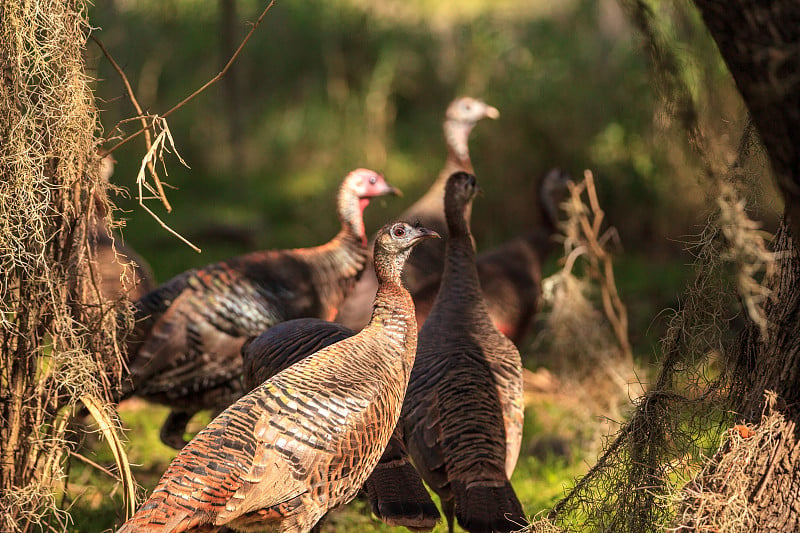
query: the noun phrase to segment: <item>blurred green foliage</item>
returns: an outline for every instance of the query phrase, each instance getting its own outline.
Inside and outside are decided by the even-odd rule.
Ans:
[[[407,192],[403,200],[385,200],[367,210],[367,226],[374,229],[421,195],[441,167],[445,154],[440,125],[446,104],[456,95],[470,93],[500,108],[501,119],[480,124],[472,136],[472,157],[485,194],[476,204],[474,227],[480,249],[491,246],[538,223],[535,201],[539,176],[551,166],[562,166],[579,178],[585,167],[595,171],[609,223],[618,226],[626,248],[649,252],[676,249],[673,241],[690,232],[697,219],[699,193],[693,159],[683,148],[683,136],[665,124],[644,55],[615,1],[572,0],[553,7],[546,2],[453,3],[337,0],[325,2],[276,3],[227,76],[169,118],[170,129],[190,170],[168,157],[168,183],[180,190],[167,192],[175,210],[164,221],[205,250],[200,258],[162,229],[131,200],[116,198],[128,223],[123,236],[152,263],[161,282],[184,269],[258,247],[308,246],[327,240],[338,229],[333,206],[334,191],[347,171],[358,166],[374,167]],[[133,2],[120,0],[95,5],[91,17],[96,33],[125,71],[143,108],[161,114],[217,74],[266,3],[251,1],[232,2],[236,10],[227,45],[220,2],[196,1]],[[739,103],[707,39],[690,13],[681,24],[704,60],[714,59],[702,76],[691,70],[698,94],[712,88],[726,120],[739,120]],[[91,64],[97,65],[97,93],[106,135],[115,135],[114,124],[136,114],[117,75],[95,47],[90,46]],[[131,189],[145,149],[141,137],[113,153],[118,162],[113,182]],[[124,124],[125,134],[137,130],[138,121]],[[237,238],[223,238],[232,227]]]

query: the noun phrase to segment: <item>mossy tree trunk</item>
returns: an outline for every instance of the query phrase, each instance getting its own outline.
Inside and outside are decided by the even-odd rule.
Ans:
[[[96,147],[98,127],[94,100],[84,68],[83,53],[89,30],[85,0],[47,1],[4,0],[0,5],[0,248],[0,531],[11,532],[65,528],[56,504],[63,464],[70,450],[64,439],[71,409],[80,399],[90,399],[98,406],[113,383],[108,383],[109,366],[119,360],[115,341],[116,315],[112,303],[103,301],[92,277],[89,227],[94,213],[92,202],[106,197],[99,175],[99,160]]]
[[[800,137],[800,51],[800,3],[795,0],[778,0],[767,2],[755,0],[694,0],[728,67],[756,125],[768,154],[785,200],[792,230],[795,235],[800,235],[800,152],[797,148],[797,141]]]
[[[709,497],[723,496],[719,501],[730,502],[737,493],[743,501],[742,511],[737,518],[748,531],[800,531],[800,382],[800,258],[796,236],[800,235],[800,152],[797,145],[800,133],[800,4],[794,0],[779,0],[774,2],[694,0],[698,7],[743,97],[761,137],[786,203],[786,222],[775,237],[772,248],[776,253],[775,272],[764,282],[772,293],[764,309],[769,325],[765,336],[755,324],[748,324],[737,346],[729,355],[728,369],[731,374],[733,408],[747,426],[736,437],[726,442],[702,473],[689,486],[696,496],[683,511],[680,526],[690,529],[720,522],[709,513],[724,513],[726,508],[695,504]],[[748,452],[735,461],[727,460],[746,448]]]

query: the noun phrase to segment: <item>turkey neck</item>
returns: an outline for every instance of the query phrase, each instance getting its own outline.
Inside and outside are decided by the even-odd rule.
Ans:
[[[360,199],[352,190],[342,187],[337,198],[337,212],[342,228],[331,241],[306,251],[300,249],[299,253],[309,259],[313,257],[315,285],[321,299],[331,314],[324,318],[333,320],[336,310],[350,291],[365,267],[368,255],[366,237],[363,220],[363,211],[370,199]]]
[[[323,252],[332,252],[332,268],[341,272],[347,277],[357,276],[363,271],[368,254],[367,245],[367,239],[363,219],[363,212],[371,199],[358,197],[353,191],[346,187],[341,187],[337,197],[337,212],[341,225],[341,229],[328,246],[323,246]]]
[[[417,332],[414,303],[408,290],[402,285],[401,278],[402,267],[409,254],[410,250],[406,250],[394,259],[383,255],[377,257],[375,267],[379,285],[373,306],[372,316],[365,330],[373,331],[385,338],[391,344],[401,349],[404,356],[403,367],[407,377],[410,373],[416,353],[417,339]]]
[[[421,199],[410,209],[406,212],[406,216],[429,214],[431,216],[438,217],[441,221],[440,227],[432,227],[437,231],[444,228],[445,224],[441,214],[447,180],[452,173],[459,171],[475,173],[470,158],[468,140],[474,124],[451,119],[446,119],[443,124],[443,130],[448,152],[445,164],[437,179]],[[431,224],[429,220],[422,219],[422,224]],[[471,203],[467,208],[466,214],[470,215]],[[423,246],[435,246],[431,243],[422,243]]]
[[[448,119],[443,124],[444,136],[448,150],[447,158],[443,169],[434,185],[435,193],[442,205],[444,204],[445,190],[447,181],[451,174],[458,171],[463,171],[474,175],[474,171],[469,152],[469,137],[475,123]],[[464,209],[464,214],[468,220],[471,215],[472,202],[468,202]]]
[[[354,192],[346,186],[342,186],[339,191],[337,197],[337,212],[342,228],[339,234],[341,236],[346,236],[360,242],[360,246],[366,249],[367,241],[363,219],[363,212],[370,200],[369,198],[361,198]]]
[[[461,170],[470,173],[474,173],[472,164],[470,159],[468,142],[469,136],[475,124],[447,119],[443,125],[443,130],[445,139],[448,149],[448,155],[445,167],[445,174],[444,178],[436,181],[442,181],[441,185],[443,189],[449,175],[456,171]]]
[[[434,308],[442,308],[456,313],[463,317],[453,322],[462,324],[466,327],[472,327],[471,320],[466,319],[475,316],[480,316],[481,312],[489,314],[481,294],[475,259],[475,251],[467,213],[471,204],[471,200],[464,206],[446,206],[449,237],[447,243],[441,284]],[[458,294],[455,298],[450,294]]]

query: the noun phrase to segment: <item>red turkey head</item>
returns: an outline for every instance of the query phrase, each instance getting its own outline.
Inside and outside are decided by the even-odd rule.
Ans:
[[[382,175],[369,169],[359,168],[349,173],[345,181],[344,186],[353,192],[360,200],[359,204],[362,211],[368,205],[371,198],[386,195],[393,195],[402,196],[402,192],[398,189],[388,184]]]

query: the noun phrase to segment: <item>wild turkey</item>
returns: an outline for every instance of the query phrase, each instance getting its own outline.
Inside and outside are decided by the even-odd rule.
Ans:
[[[400,215],[399,219],[417,221],[423,225],[431,228],[445,236],[447,229],[444,213],[444,197],[445,185],[450,175],[458,170],[474,173],[469,153],[469,136],[476,123],[484,118],[495,119],[499,117],[499,110],[477,99],[469,97],[459,97],[451,102],[448,106],[443,124],[443,132],[447,147],[447,156],[444,167],[426,193]],[[346,299],[336,320],[356,331],[364,326],[369,318],[369,306],[377,288],[377,282],[369,264],[352,292]],[[442,269],[445,245],[443,241],[422,243],[409,260],[404,272],[404,280],[412,295],[418,290],[418,285],[432,273],[440,273]]]
[[[120,298],[136,301],[154,288],[154,276],[148,263],[130,247],[123,244],[119,238],[115,238],[108,226],[106,219],[107,212],[105,204],[96,193],[94,203],[95,209],[90,237],[97,285],[104,298],[112,300]],[[108,154],[100,162],[102,180],[104,184],[108,183],[113,173],[115,160]]]
[[[542,264],[556,247],[553,237],[556,233],[559,219],[559,205],[567,197],[567,183],[573,178],[567,173],[557,168],[551,170],[542,178],[538,197],[541,215],[540,223],[528,232],[494,248],[477,255],[477,269],[481,290],[491,318],[497,328],[518,346],[522,345],[532,329],[541,292]],[[411,291],[415,302],[418,324],[423,324],[438,293],[441,275],[437,273],[429,276],[417,289]]]
[[[447,184],[445,205],[449,235],[441,288],[431,312],[421,329],[416,361],[408,388],[401,419],[409,452],[421,476],[439,496],[451,533],[454,514],[462,528],[474,533],[520,531],[527,523],[521,505],[509,481],[519,455],[523,420],[522,367],[519,353],[514,344],[498,331],[490,319],[479,289],[473,244],[468,218],[469,206],[478,189],[473,175],[461,172],[453,174]]]
[[[398,424],[379,462],[364,485],[374,514],[385,523],[392,526],[404,526],[415,531],[427,531],[433,528],[439,520],[440,515],[412,464],[406,450]],[[244,386],[246,391],[251,390],[275,374],[323,348],[355,334],[352,330],[340,324],[312,318],[290,320],[274,326],[245,344],[242,349]]]
[[[95,226],[96,239],[92,249],[99,290],[105,299],[114,300],[120,298],[135,301],[154,289],[154,276],[148,263],[132,248],[123,244],[118,238],[114,238],[106,228],[106,223],[99,222]]]
[[[375,267],[380,282],[371,321],[360,333],[324,348],[272,377],[222,412],[179,452],[145,504],[121,529],[119,533],[150,532],[217,531],[224,526],[243,531],[307,532],[328,510],[353,498],[377,463],[397,422],[416,350],[417,333],[412,299],[400,280],[402,268],[415,243],[438,235],[434,231],[397,221],[382,228],[375,242]]]
[[[141,397],[170,406],[172,410],[161,429],[161,440],[178,450],[184,445],[183,435],[188,421],[201,408],[220,411],[242,395],[240,349],[245,340],[282,321],[300,317],[317,317],[333,319],[339,306],[364,268],[367,257],[367,243],[362,213],[372,197],[397,193],[379,174],[367,169],[357,169],[348,174],[339,189],[337,208],[342,230],[330,241],[320,246],[302,249],[259,251],[182,273],[140,299],[136,304],[137,323],[129,349],[130,380],[125,395],[135,394]]]

